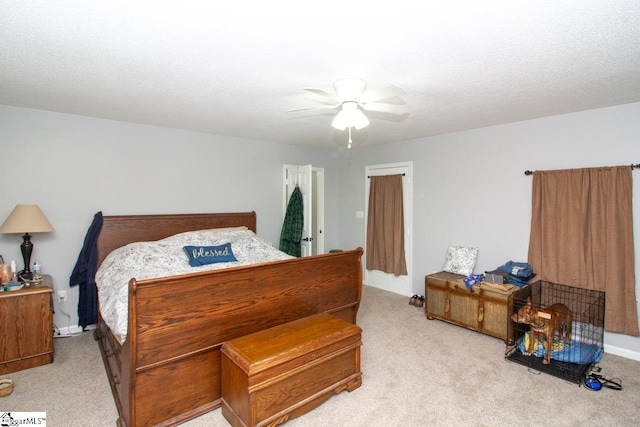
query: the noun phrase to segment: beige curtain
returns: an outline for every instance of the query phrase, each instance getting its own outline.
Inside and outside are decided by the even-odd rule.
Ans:
[[[370,187],[368,213],[367,234],[366,265],[368,270],[377,270],[396,275],[407,275],[404,247],[404,227],[403,206],[402,175],[389,175],[385,176],[370,176]]]
[[[532,218],[528,262],[542,280],[583,288],[606,292],[605,313],[605,329],[609,331],[638,336],[638,322],[636,305],[632,213],[632,171],[629,166],[533,172]]]

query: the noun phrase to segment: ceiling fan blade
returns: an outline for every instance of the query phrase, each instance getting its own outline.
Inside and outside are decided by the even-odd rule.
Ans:
[[[337,108],[340,104],[330,104],[328,105],[317,106],[309,107],[296,108],[294,109],[289,109],[288,112],[294,112],[312,110],[316,110],[333,109]]]
[[[359,102],[364,103],[369,103],[378,101],[390,98],[401,95],[407,92],[403,89],[394,85],[390,85],[383,88],[369,90],[362,94],[358,99]]]
[[[333,93],[326,91],[322,89],[314,88],[304,88],[304,90],[311,92],[324,97],[335,98],[337,98],[337,95]]]
[[[400,115],[408,113],[408,108],[406,105],[396,104],[382,103],[371,102],[364,104],[362,104],[362,108],[367,111],[381,112],[386,113]]]

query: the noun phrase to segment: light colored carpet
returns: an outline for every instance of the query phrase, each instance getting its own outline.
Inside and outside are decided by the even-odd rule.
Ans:
[[[610,425],[623,426],[640,426],[640,362],[607,354],[599,364],[605,377],[622,379],[623,391],[606,389],[596,392],[548,375],[531,372],[524,366],[504,361],[505,344],[500,340],[436,320],[428,322],[423,310],[409,305],[408,298],[365,286],[357,323],[363,328],[362,367],[363,385],[352,393],[344,392],[334,396],[314,411],[285,423],[288,427],[305,426],[501,426],[505,425],[556,426]],[[7,411],[46,411],[48,426],[114,426],[117,414],[97,345],[89,331],[78,337],[55,339],[55,363],[7,375],[16,381],[14,394],[0,399],[0,413]],[[189,427],[228,426],[218,409],[182,425]]]

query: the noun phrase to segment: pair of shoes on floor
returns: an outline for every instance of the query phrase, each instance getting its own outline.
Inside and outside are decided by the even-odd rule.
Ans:
[[[416,294],[410,298],[409,304],[418,307],[422,307],[424,303],[424,296],[420,296]]]

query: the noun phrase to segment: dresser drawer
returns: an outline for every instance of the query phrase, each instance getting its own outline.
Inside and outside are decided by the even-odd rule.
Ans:
[[[32,286],[17,290],[0,293],[0,375],[6,374],[54,362],[53,330],[52,288],[47,286]]]

